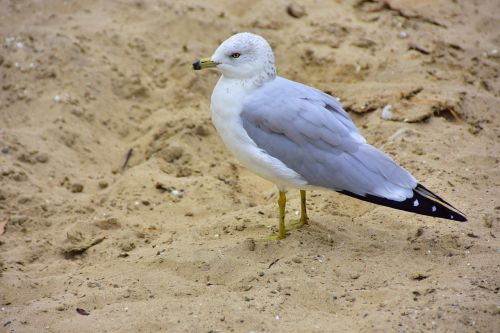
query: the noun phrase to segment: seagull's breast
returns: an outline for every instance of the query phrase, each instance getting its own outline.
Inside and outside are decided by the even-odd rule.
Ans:
[[[240,116],[243,108],[245,98],[249,96],[256,88],[252,85],[242,80],[227,79],[222,76],[213,91],[211,101],[211,105],[212,121],[225,145],[235,156],[241,164],[256,174],[276,184],[281,188],[292,187],[300,188],[308,185],[304,178],[293,170],[287,167],[284,163],[268,154],[256,145],[256,144],[248,135],[242,124]]]

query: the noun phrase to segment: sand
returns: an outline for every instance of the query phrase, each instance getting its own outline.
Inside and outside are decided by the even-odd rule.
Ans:
[[[287,10],[290,1],[53,1],[1,1],[0,6],[0,273],[0,332],[15,332],[498,332],[500,325],[500,119],[499,115],[500,95],[500,7],[498,1],[305,1]],[[465,212],[471,221],[462,223],[431,218],[377,206],[327,191],[309,192],[310,224],[281,241],[264,240],[277,226],[276,186],[244,170],[225,148],[210,121],[210,94],[219,75],[214,71],[193,72],[190,65],[197,57],[209,56],[224,39],[241,30],[262,34],[274,47],[280,74],[338,96],[368,141],[388,153],[423,183]],[[288,193],[287,219],[297,218],[299,206],[298,190]],[[381,119],[382,109],[391,104],[389,120]]]

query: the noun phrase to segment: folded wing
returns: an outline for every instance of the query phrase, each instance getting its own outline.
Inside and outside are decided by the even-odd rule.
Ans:
[[[410,199],[416,197],[417,182],[412,175],[393,161],[390,157],[367,143],[336,99],[316,89],[278,77],[272,82],[266,84],[254,93],[245,101],[241,117],[242,123],[249,136],[260,149],[279,160],[306,179],[309,185],[331,189],[364,200],[399,209],[411,211],[422,214]],[[432,204],[428,215],[438,216],[432,211]],[[427,190],[431,194],[436,197],[433,193]]]
[[[369,194],[399,201],[411,197],[417,182],[408,172],[399,166],[385,154],[366,143],[348,115],[334,98],[315,89],[278,77],[274,82],[267,84],[245,101],[241,116],[244,127],[250,137],[259,147],[304,177],[309,185],[333,189],[339,191],[345,190],[362,196]]]

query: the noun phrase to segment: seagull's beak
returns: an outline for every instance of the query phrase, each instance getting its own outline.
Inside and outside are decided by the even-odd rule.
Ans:
[[[193,64],[193,69],[196,70],[201,70],[207,68],[212,68],[217,66],[219,64],[215,62],[214,62],[209,58],[203,58],[201,59],[197,59]]]

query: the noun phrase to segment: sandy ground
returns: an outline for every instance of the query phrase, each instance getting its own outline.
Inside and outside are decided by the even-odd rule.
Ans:
[[[0,332],[426,332],[498,332],[500,325],[500,119],[499,115],[500,95],[500,6],[498,1],[329,1],[311,0],[287,14],[288,1],[51,1],[0,1],[0,19],[0,253]],[[280,74],[337,95],[370,143],[385,150],[426,185],[463,210],[471,220],[464,224],[430,218],[368,204],[331,192],[311,192],[309,198],[311,224],[280,241],[263,240],[277,227],[276,188],[239,166],[220,141],[210,121],[210,95],[219,74],[213,71],[193,72],[190,65],[196,57],[209,56],[222,40],[239,31],[253,31],[266,37],[274,47]],[[290,191],[287,217],[295,218],[299,207],[298,191]],[[393,121],[381,120],[381,111],[386,104],[392,104]]]

